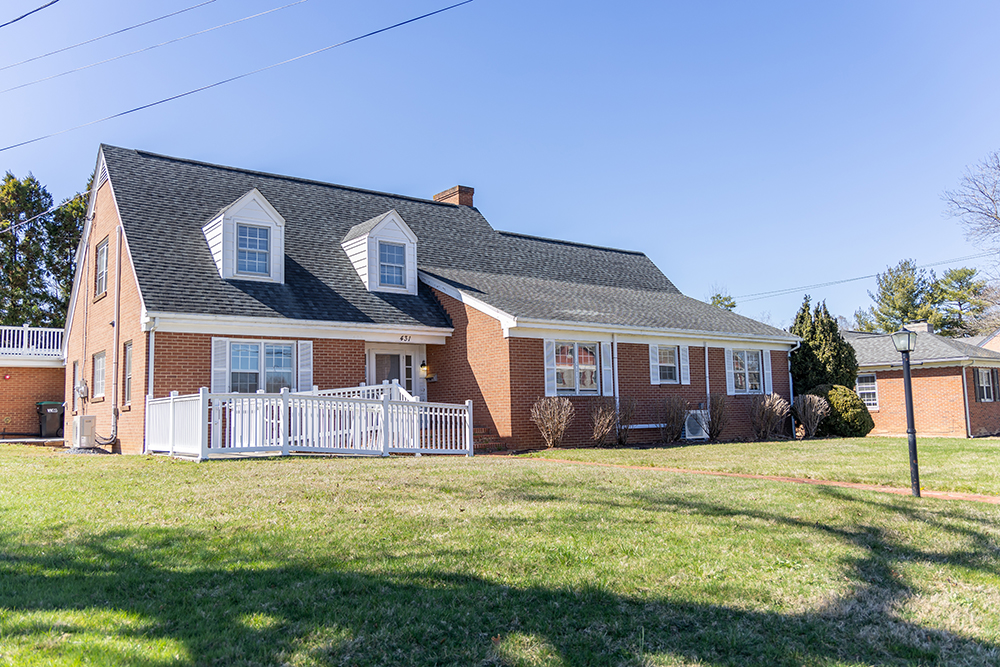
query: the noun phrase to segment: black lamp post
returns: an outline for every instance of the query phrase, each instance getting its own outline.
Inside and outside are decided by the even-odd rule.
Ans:
[[[911,380],[910,361],[910,354],[915,348],[917,334],[911,331],[901,330],[891,334],[895,348],[901,353],[903,368],[909,456],[911,480],[911,492],[914,497],[920,497],[920,490],[914,421]]]

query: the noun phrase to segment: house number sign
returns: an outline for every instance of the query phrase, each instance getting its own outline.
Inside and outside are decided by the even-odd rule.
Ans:
[[[412,336],[408,335],[401,335],[399,339],[401,343],[402,342],[410,342]]]

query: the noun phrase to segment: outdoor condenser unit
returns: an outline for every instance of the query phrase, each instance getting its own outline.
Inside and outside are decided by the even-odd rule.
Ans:
[[[73,447],[78,448],[92,448],[96,446],[95,433],[96,435],[96,416],[75,416],[73,419],[73,434],[72,439]]]
[[[707,439],[708,435],[705,431],[702,425],[702,420],[706,420],[708,416],[708,410],[699,410],[697,411],[688,411],[685,423],[685,431],[684,435],[686,440],[703,439]]]

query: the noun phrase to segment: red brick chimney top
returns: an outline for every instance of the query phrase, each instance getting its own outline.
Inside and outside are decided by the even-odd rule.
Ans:
[[[433,199],[438,202],[455,204],[465,206],[473,206],[473,202],[474,188],[459,185],[434,195]]]

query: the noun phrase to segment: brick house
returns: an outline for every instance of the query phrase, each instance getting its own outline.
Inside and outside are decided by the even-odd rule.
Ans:
[[[932,436],[971,437],[1000,434],[1000,353],[969,344],[964,340],[936,335],[928,323],[908,324],[907,329],[917,332],[916,346],[911,355],[911,370],[915,428],[918,434]],[[901,356],[888,335],[857,332],[844,332],[845,339],[854,347],[859,365],[856,391],[868,407],[876,425],[870,435],[900,436],[906,433],[905,404]]]
[[[644,254],[496,231],[473,205],[473,188],[455,187],[426,200],[102,146],[94,178],[66,331],[67,420],[82,414],[97,416],[97,433],[124,452],[144,451],[145,400],[209,387],[212,392],[246,392],[345,387],[394,379],[426,402],[473,402],[475,426],[511,448],[543,447],[529,409],[540,396],[570,396],[578,412],[566,444],[588,443],[590,406],[600,397],[633,397],[638,404],[636,439],[653,439],[663,397],[683,395],[693,411],[705,406],[711,393],[731,394],[728,439],[749,436],[747,409],[752,393],[776,392],[790,398],[788,355],[798,340],[788,333],[682,295]]]
[[[58,329],[22,326],[0,326],[0,438],[40,435],[39,417],[36,411],[36,403],[42,401],[62,402],[65,383],[65,366],[62,356],[63,329]]]

